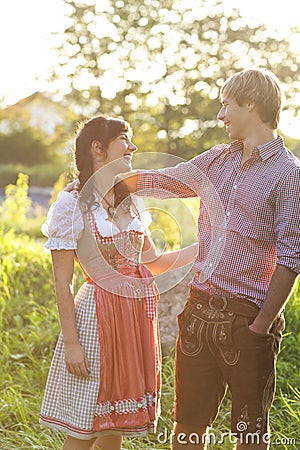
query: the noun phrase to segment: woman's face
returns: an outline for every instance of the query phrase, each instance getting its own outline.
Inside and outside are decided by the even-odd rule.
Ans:
[[[132,137],[128,132],[124,131],[116,138],[110,143],[106,151],[107,155],[106,159],[104,160],[104,164],[106,165],[114,161],[117,166],[119,171],[122,172],[130,171],[132,169],[132,165],[131,165],[133,154],[138,148],[131,142]]]

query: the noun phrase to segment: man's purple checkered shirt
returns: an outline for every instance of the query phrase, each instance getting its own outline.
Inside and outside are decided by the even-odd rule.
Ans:
[[[208,279],[201,278],[211,243],[212,225],[209,215],[209,208],[213,210],[215,202],[212,196],[211,205],[207,208],[207,200],[200,201],[199,224],[199,252],[193,267],[195,274],[191,284],[200,289],[216,295],[238,295],[248,298],[261,306],[265,298],[276,264],[284,265],[299,274],[300,270],[300,162],[284,145],[284,140],[280,137],[253,149],[251,157],[241,168],[242,146],[241,141],[217,145],[189,161],[181,163],[175,167],[156,170],[139,170],[137,191],[139,195],[152,196],[160,198],[182,197],[194,197],[207,191],[207,186],[211,183],[223,206],[224,226],[217,239],[225,242],[220,257]]]

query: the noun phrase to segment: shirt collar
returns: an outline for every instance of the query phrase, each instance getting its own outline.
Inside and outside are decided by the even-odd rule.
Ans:
[[[262,160],[264,161],[272,156],[280,150],[282,150],[284,146],[284,141],[282,137],[278,136],[277,138],[266,143],[256,147],[257,148]]]
[[[240,140],[236,140],[234,141],[230,144],[229,149],[231,152],[242,151],[243,149],[243,142]]]
[[[277,138],[268,142],[253,148],[253,150],[257,149],[256,150],[263,161],[268,159],[268,158],[272,156],[280,150],[282,150],[284,146],[284,141],[282,137],[278,136]],[[243,144],[241,140],[235,140],[237,141],[233,141],[230,145],[230,150],[231,152],[242,151],[243,149]]]

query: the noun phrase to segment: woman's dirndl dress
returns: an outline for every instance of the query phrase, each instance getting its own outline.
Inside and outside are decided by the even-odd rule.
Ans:
[[[128,229],[121,231],[108,220],[107,213],[101,205],[96,210],[87,212],[85,222],[84,215],[78,205],[78,194],[71,192],[61,192],[56,201],[50,208],[42,230],[48,238],[46,248],[50,250],[75,249],[78,257],[78,246],[88,222],[90,234],[106,261],[113,270],[105,274],[100,268],[99,273],[90,277],[86,274],[87,281],[81,286],[75,298],[76,321],[79,340],[86,353],[89,362],[90,376],[85,378],[71,374],[67,371],[64,358],[64,344],[60,333],[49,372],[41,410],[40,423],[61,430],[74,437],[88,440],[103,434],[118,434],[126,436],[136,436],[155,431],[160,410],[161,358],[157,313],[158,290],[151,274],[145,266],[138,264],[147,228],[143,223],[142,214],[134,215]]]

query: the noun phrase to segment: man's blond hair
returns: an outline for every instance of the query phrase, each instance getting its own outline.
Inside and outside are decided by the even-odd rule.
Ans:
[[[227,79],[221,89],[221,94],[234,98],[240,107],[249,101],[255,104],[257,110],[262,121],[268,124],[274,129],[278,128],[284,95],[278,79],[272,72],[264,69],[249,69],[236,73]]]

